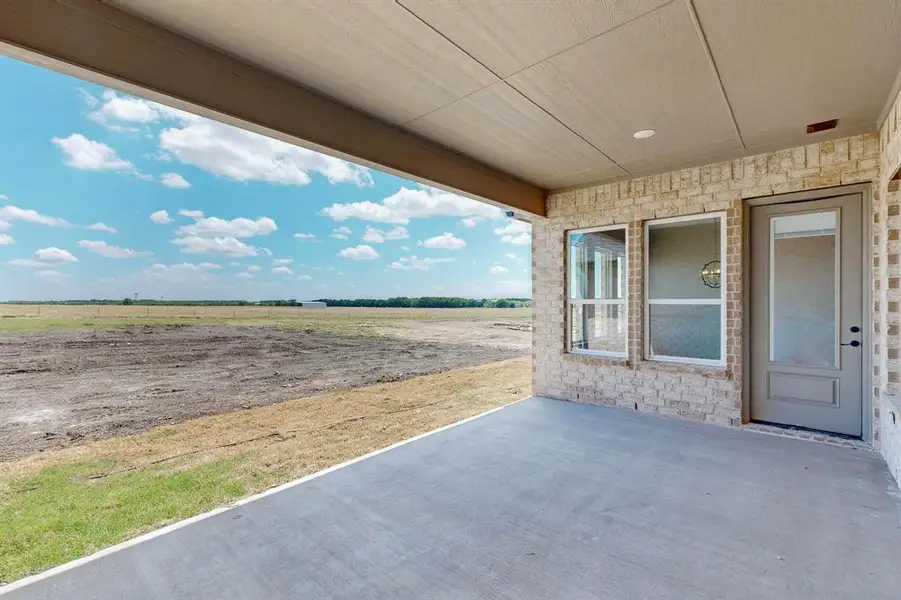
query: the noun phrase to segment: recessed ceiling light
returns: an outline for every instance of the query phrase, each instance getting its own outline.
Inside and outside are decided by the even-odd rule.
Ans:
[[[636,139],[642,140],[647,139],[653,137],[657,132],[653,129],[645,129],[634,132],[633,137]]]

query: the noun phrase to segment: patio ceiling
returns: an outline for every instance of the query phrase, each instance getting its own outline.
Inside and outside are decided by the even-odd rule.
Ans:
[[[293,2],[241,1],[108,0],[100,10],[96,0],[58,0],[54,2],[146,39],[164,40],[151,50],[156,55],[179,48],[166,59],[176,71],[189,56],[249,66],[280,82],[294,84],[394,132],[395,137],[361,150],[339,138],[355,135],[373,137],[372,130],[346,128],[331,135],[297,125],[300,120],[331,121],[309,110],[293,116],[295,132],[267,121],[246,107],[241,115],[218,100],[191,96],[175,82],[163,87],[137,63],[122,72],[66,54],[76,44],[99,44],[103,29],[95,22],[89,34],[41,45],[11,26],[7,36],[0,18],[0,34],[16,46],[115,77],[274,130],[329,149],[474,195],[543,214],[535,201],[545,190],[626,178],[876,130],[901,67],[901,3],[891,0],[559,0],[552,2],[441,0],[306,0]],[[419,144],[436,164],[429,166],[391,155]],[[806,124],[839,118],[838,128],[808,136]],[[28,24],[45,26],[52,16],[43,6]],[[657,136],[640,142],[631,136],[636,130],[655,128]],[[132,39],[130,53],[152,52]],[[473,170],[489,182],[472,184]],[[102,55],[91,62],[111,60]]]

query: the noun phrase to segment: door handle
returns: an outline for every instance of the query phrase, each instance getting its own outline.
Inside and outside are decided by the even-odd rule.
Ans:
[[[844,346],[850,346],[855,348],[860,346],[861,345],[859,341],[857,340],[851,340],[850,342],[846,343],[842,343],[839,345]]]

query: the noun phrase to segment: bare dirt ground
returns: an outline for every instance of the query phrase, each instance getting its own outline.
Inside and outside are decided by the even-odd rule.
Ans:
[[[141,325],[109,329],[47,330],[0,336],[0,461],[15,460],[35,453],[138,432],[199,417],[267,405],[330,391],[401,380],[456,368],[479,365],[526,355],[532,339],[526,323],[484,320],[408,321],[372,327],[373,336],[350,336],[311,330],[286,330],[271,326],[219,325]]]

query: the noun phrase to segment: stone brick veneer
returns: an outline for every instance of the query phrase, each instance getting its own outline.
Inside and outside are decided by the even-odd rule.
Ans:
[[[882,438],[878,446],[885,457],[896,480],[901,482],[901,339],[898,332],[901,327],[901,240],[901,201],[900,181],[889,181],[901,166],[901,95],[898,96],[880,130],[880,142],[882,166],[880,187],[883,200],[876,216],[876,245],[878,249],[878,268],[876,304],[879,319],[876,326],[877,337],[882,343],[876,346],[876,379],[874,404]]]
[[[533,394],[610,405],[725,425],[740,426],[743,417],[742,262],[743,217],[744,199],[865,182],[871,183],[874,266],[874,405],[874,443],[879,444],[881,380],[898,385],[899,359],[898,328],[901,297],[898,293],[901,217],[898,213],[898,194],[889,194],[890,206],[881,202],[880,168],[888,141],[873,133],[621,182],[553,193],[548,200],[548,217],[533,222]],[[721,211],[726,212],[726,267],[727,339],[725,368],[715,368],[644,361],[643,357],[643,222],[650,219]],[[565,234],[567,230],[621,223],[627,224],[629,237],[628,359],[606,359],[566,353]],[[887,258],[883,257],[886,239],[894,241]],[[890,313],[883,319],[879,313],[881,306],[888,306]],[[887,300],[879,294],[891,289]]]

